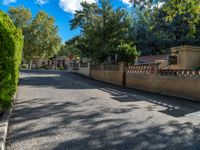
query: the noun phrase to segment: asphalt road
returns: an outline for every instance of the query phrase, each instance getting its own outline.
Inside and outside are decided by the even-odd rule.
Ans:
[[[195,150],[200,149],[200,103],[192,102],[182,99],[169,97],[126,88],[119,87],[93,80],[82,76],[66,72],[52,71],[22,71],[20,77],[20,85],[18,91],[17,99],[14,105],[14,109],[11,120],[7,142],[7,149],[10,150],[97,150],[153,150],[158,149],[179,150]]]

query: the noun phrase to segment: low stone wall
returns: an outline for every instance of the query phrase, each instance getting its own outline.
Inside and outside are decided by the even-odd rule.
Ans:
[[[117,85],[121,85],[122,87],[123,83],[123,79],[124,65],[125,64],[121,63],[118,65],[103,65],[92,67],[91,68],[90,73],[90,77],[95,79],[103,81]]]
[[[89,62],[87,63],[81,63],[79,64],[79,68],[78,73],[82,74],[89,77],[90,73],[90,63]]]
[[[95,79],[107,82],[118,85],[122,85],[123,84],[122,82],[122,78],[123,78],[120,72],[118,71],[113,71],[97,70],[91,70],[90,74],[90,78],[91,77]]]
[[[74,63],[70,63],[68,66],[68,70],[74,72],[78,72],[79,68],[79,63],[72,62]]]
[[[145,73],[141,74],[141,73],[127,71],[126,76],[126,86],[132,88],[144,90],[157,93],[178,97],[189,99],[197,101],[200,101],[200,73],[197,71],[181,71],[183,72],[177,70],[177,71],[166,71],[160,71],[153,73]]]
[[[86,63],[74,63],[70,64],[70,65],[68,69],[69,71],[81,74],[89,77],[90,75],[90,63],[88,62]]]
[[[99,80],[117,85],[124,86],[128,87],[161,94],[183,98],[190,99],[196,101],[200,101],[200,71],[188,70],[159,70],[157,64],[147,65],[138,65],[130,66],[126,69],[123,62],[117,65],[91,65],[89,71],[88,69],[79,67],[78,73],[88,75],[92,78]]]

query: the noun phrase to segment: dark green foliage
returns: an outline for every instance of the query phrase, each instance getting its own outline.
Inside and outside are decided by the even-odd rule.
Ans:
[[[19,66],[21,62],[22,51],[23,45],[23,38],[21,30],[17,29],[12,22],[8,15],[1,11],[0,12],[0,107],[1,111],[11,106],[11,101],[12,97],[16,90],[18,82],[19,68]]]
[[[118,46],[117,52],[118,56],[118,60],[120,61],[129,63],[134,64],[134,63],[136,59],[138,55],[139,57],[139,54],[137,50],[135,45],[132,43],[122,43],[122,44]]]
[[[79,11],[76,11],[75,15],[73,20],[71,20],[71,29],[76,29],[74,28],[80,27],[82,32],[81,36],[78,40],[78,45],[77,43],[78,49],[82,50],[81,51],[81,56],[87,57],[92,59],[92,61],[100,63],[104,61],[105,59],[114,54],[118,54],[117,50],[119,45],[123,43],[129,42],[128,34],[131,23],[131,19],[128,13],[125,9],[120,8],[114,9],[111,4],[110,0],[100,0],[98,4],[97,3],[89,4],[85,2],[81,3],[83,9]]]
[[[152,19],[154,23],[153,30],[153,32],[158,34],[159,35],[164,35],[168,38],[160,39],[165,41],[167,42],[161,43],[164,45],[165,43],[165,47],[169,46],[174,47],[172,46],[189,45],[197,45],[196,40],[198,37],[197,33],[198,31],[198,26],[200,23],[199,16],[200,14],[197,9],[200,4],[200,1],[194,0],[183,0],[180,5],[178,5],[179,1],[177,0],[169,0],[168,2],[164,3],[162,7],[158,9],[154,9],[153,17]]]
[[[132,26],[130,34],[131,39],[135,42],[137,49],[141,51],[141,55],[152,55],[163,53],[168,53],[171,47],[179,46],[184,45],[194,45],[199,46],[200,44],[200,0],[158,0],[154,1],[150,0],[142,0],[138,1],[134,0],[130,0],[130,2],[133,2],[134,11],[133,12],[133,20],[134,24]]]
[[[130,29],[129,35],[132,40],[133,41],[134,41],[137,48],[141,53],[141,55],[149,55],[151,54],[156,55],[154,54],[162,53],[160,47],[162,44],[163,38],[166,38],[164,37],[160,37],[164,34],[157,34],[153,29],[155,22],[153,22],[152,12],[148,9],[144,9],[142,10],[138,9],[136,13],[135,11],[135,17],[132,19],[134,20],[131,28]]]
[[[77,36],[73,38],[63,44],[57,54],[57,56],[68,56],[79,57],[80,55],[80,50],[78,48],[78,41],[80,37],[78,36]]]

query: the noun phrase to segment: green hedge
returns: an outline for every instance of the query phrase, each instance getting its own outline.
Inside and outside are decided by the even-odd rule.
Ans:
[[[11,20],[7,14],[2,11],[0,11],[0,107],[1,111],[10,107],[12,98],[16,90],[18,82],[19,72],[19,66],[21,62],[23,43],[23,36],[21,30],[16,28]]]

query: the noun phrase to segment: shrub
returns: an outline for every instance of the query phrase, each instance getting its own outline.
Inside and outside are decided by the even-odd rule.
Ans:
[[[19,66],[21,62],[23,43],[23,38],[21,30],[17,29],[14,25],[9,16],[2,11],[0,11],[0,109],[2,110],[6,109],[11,106],[11,100],[16,90],[16,89],[18,82],[19,70]]]
[[[134,64],[134,63],[136,59],[139,55],[139,53],[136,48],[136,47],[133,43],[129,42],[131,43],[121,43],[121,45],[119,45],[117,50],[118,58],[119,61],[128,62],[126,63]]]

